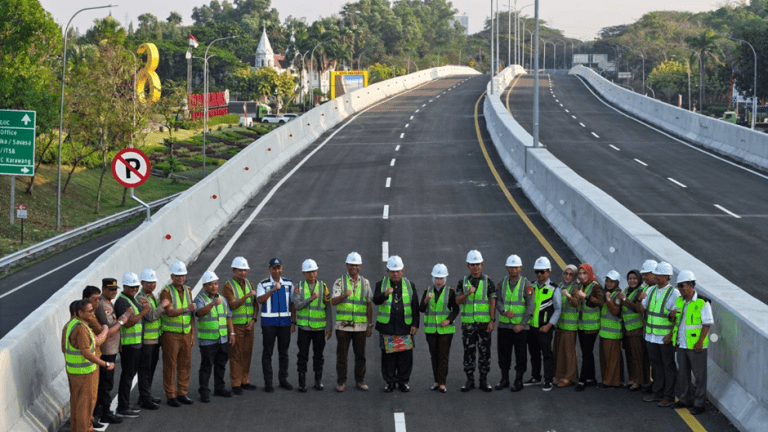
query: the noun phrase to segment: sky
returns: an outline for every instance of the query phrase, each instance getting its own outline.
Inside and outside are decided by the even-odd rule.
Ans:
[[[540,0],[540,19],[548,21],[551,27],[562,30],[566,37],[587,40],[595,39],[601,28],[634,22],[648,12],[659,10],[671,10],[701,12],[716,9],[724,0],[642,0]],[[191,14],[194,7],[209,4],[211,0],[128,0],[39,0],[43,7],[52,14],[55,20],[63,26],[78,9],[113,4],[114,8],[81,12],[73,21],[73,26],[79,28],[82,33],[90,27],[94,19],[102,18],[112,12],[113,17],[125,25],[132,20],[136,26],[138,16],[144,13],[150,13],[161,19],[166,19],[173,10],[179,12],[184,19],[184,24],[192,24]],[[305,17],[309,24],[319,18],[338,13],[349,0],[272,0],[272,6],[279,11],[281,21],[288,16]],[[468,14],[470,34],[481,30],[484,22],[491,15],[491,1],[495,7],[497,1],[501,10],[506,10],[510,2],[515,5],[514,0],[452,0],[453,4],[460,14]],[[517,0],[517,7],[533,4],[535,0]],[[534,6],[522,9],[522,15],[533,16]],[[502,32],[507,28],[502,22]]]

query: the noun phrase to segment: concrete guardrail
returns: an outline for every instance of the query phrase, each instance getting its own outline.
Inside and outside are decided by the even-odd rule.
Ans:
[[[531,136],[515,122],[498,97],[502,93],[495,91],[494,96],[485,98],[484,113],[488,131],[506,167],[516,178],[526,194],[550,224],[581,259],[592,264],[600,276],[615,268],[622,275],[631,269],[638,268],[645,259],[651,258],[672,263],[676,273],[684,269],[692,270],[697,277],[697,289],[712,300],[715,323],[709,334],[717,334],[718,340],[708,347],[708,391],[710,399],[739,429],[746,431],[763,431],[768,423],[768,369],[765,365],[768,355],[768,307],[730,282],[657,231],[606,193],[583,179],[544,148],[533,148]],[[501,73],[487,88],[502,89],[521,71],[516,66]]]
[[[56,430],[68,416],[69,389],[60,346],[61,330],[69,317],[68,304],[81,297],[82,289],[87,285],[99,285],[101,278],[108,275],[118,277],[129,270],[136,272],[148,267],[155,269],[161,278],[168,278],[170,265],[177,259],[187,263],[193,260],[215,236],[263,186],[269,177],[326,131],[350,116],[381,100],[433,80],[452,75],[479,74],[474,69],[458,66],[447,66],[425,70],[374,84],[338,98],[316,108],[254,142],[205,179],[185,192],[154,215],[151,223],[145,223],[107,250],[85,269],[0,340],[0,430],[27,431]]]

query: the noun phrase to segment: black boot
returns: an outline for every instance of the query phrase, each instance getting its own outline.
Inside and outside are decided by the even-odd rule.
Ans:
[[[506,388],[510,386],[509,375],[509,371],[502,370],[501,372],[502,374],[502,378],[498,384],[495,387],[496,390],[500,390],[504,388]]]
[[[307,392],[306,381],[306,372],[298,372],[298,391],[303,393]]]
[[[487,383],[487,377],[485,374],[481,374],[480,377],[479,381],[479,385],[478,387],[482,390],[486,392],[490,392],[493,390],[492,386]]]
[[[316,371],[315,374],[315,382],[314,386],[315,390],[321,391],[325,388],[324,387],[322,383],[322,371]]]
[[[467,380],[465,384],[461,387],[461,392],[467,392],[475,388],[474,375],[470,372],[466,374],[467,376]]]
[[[517,372],[516,375],[513,385],[511,389],[512,392],[518,392],[522,390],[524,386],[523,385],[523,373]]]

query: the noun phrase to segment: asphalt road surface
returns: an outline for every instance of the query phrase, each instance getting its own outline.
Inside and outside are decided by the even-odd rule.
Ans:
[[[405,276],[415,284],[419,297],[430,281],[429,271],[436,262],[447,264],[451,286],[466,273],[465,256],[470,249],[479,249],[485,257],[485,272],[498,282],[504,274],[505,257],[515,252],[523,258],[525,276],[533,278],[532,263],[547,250],[511,206],[490,171],[480,147],[475,124],[474,107],[485,88],[488,76],[448,78],[429,83],[378,105],[329,132],[280,171],[189,267],[189,285],[194,285],[206,269],[213,268],[222,279],[231,276],[230,261],[239,254],[248,258],[251,268],[249,278],[256,283],[267,276],[268,259],[277,256],[284,260],[284,278],[301,279],[300,264],[307,257],[319,262],[319,278],[330,284],[345,271],[344,260],[349,251],[358,251],[363,257],[362,275],[374,283],[385,275],[384,256],[400,255],[405,263]],[[311,430],[414,431],[473,431],[512,430],[541,431],[647,431],[680,431],[688,427],[681,416],[673,410],[642,402],[639,394],[622,390],[574,392],[572,388],[543,392],[536,386],[514,395],[508,391],[459,393],[464,379],[460,330],[453,339],[447,395],[428,391],[433,377],[422,329],[417,336],[410,393],[384,394],[377,334],[366,342],[368,392],[359,391],[349,382],[345,393],[334,392],[336,340],[333,336],[325,348],[325,391],[302,394],[277,388],[273,394],[263,392],[261,331],[258,326],[250,379],[260,389],[227,399],[213,397],[210,404],[201,403],[197,394],[199,353],[194,347],[190,396],[196,401],[192,407],[171,408],[163,403],[159,411],[142,411],[141,416],[110,427],[108,431]],[[488,152],[505,185],[545,241],[567,262],[578,261],[526,199],[491,147]],[[700,419],[709,430],[729,430],[728,422],[712,409]],[[289,381],[296,385],[296,345],[291,343]],[[499,381],[494,334],[490,383]],[[154,396],[163,397],[161,373],[158,369],[153,388]],[[230,249],[227,245],[245,223],[244,229]],[[554,268],[553,279],[559,281],[560,268]],[[277,369],[277,353],[271,361]]]
[[[764,279],[761,268],[768,259],[768,200],[768,175],[732,162],[676,140],[618,112],[604,103],[577,77],[565,75],[542,75],[540,82],[540,141],[557,157],[585,179],[603,190],[675,243],[762,302],[768,302],[768,287],[754,282]],[[514,84],[509,99],[510,112],[526,130],[531,131],[533,76],[523,76]],[[623,275],[631,269],[618,269]]]

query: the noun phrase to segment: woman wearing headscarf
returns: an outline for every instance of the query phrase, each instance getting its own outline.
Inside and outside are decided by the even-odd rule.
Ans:
[[[638,391],[647,383],[643,371],[643,351],[644,347],[643,332],[644,325],[642,300],[646,295],[641,286],[642,276],[638,270],[630,270],[627,275],[628,286],[624,293],[620,294],[622,318],[624,322],[624,335],[623,340],[628,367],[630,386],[630,392]]]
[[[600,328],[600,311],[604,301],[602,288],[595,278],[592,266],[586,262],[578,266],[577,275],[578,286],[575,293],[580,299],[578,326],[577,334],[582,355],[582,365],[578,383],[575,389],[578,393],[584,390],[586,386],[596,385],[594,353],[594,347]]]
[[[425,290],[419,309],[423,315],[425,332],[430,354],[434,380],[431,390],[438,390],[442,393],[446,393],[446,379],[448,371],[450,349],[455,330],[455,325],[454,321],[458,315],[460,310],[455,300],[455,289],[446,285],[446,279],[448,275],[447,267],[443,264],[436,264],[432,271],[432,285]]]
[[[567,387],[578,379],[578,362],[576,346],[579,312],[581,298],[574,295],[577,284],[576,280],[577,266],[570,264],[565,267],[563,272],[562,281],[559,285],[558,290],[562,296],[562,311],[554,338],[554,359],[556,364],[555,383],[560,388]]]
[[[604,304],[601,308],[600,317],[600,329],[599,333],[600,339],[599,351],[600,359],[600,366],[602,382],[596,386],[600,390],[617,388],[622,382],[623,369],[621,345],[622,347],[623,328],[620,301],[618,297],[621,293],[619,286],[620,274],[612,269],[605,278]]]

